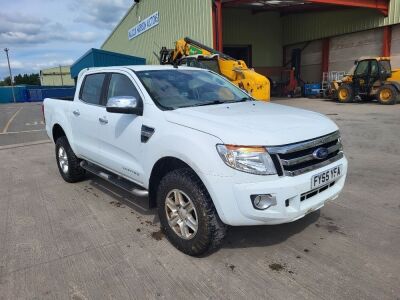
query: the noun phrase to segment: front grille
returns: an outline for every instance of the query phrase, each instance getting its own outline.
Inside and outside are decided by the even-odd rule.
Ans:
[[[334,133],[310,140],[298,143],[280,146],[267,147],[268,152],[270,153],[278,173],[281,176],[296,176],[327,165],[341,159],[343,155],[339,132],[334,132]],[[326,157],[322,159],[316,157],[312,154],[319,148],[326,148],[328,153]]]

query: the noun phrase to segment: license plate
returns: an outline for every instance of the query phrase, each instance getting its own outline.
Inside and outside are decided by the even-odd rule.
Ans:
[[[315,175],[311,177],[311,189],[314,189],[334,181],[341,176],[342,176],[343,172],[343,165],[339,165],[330,169]]]

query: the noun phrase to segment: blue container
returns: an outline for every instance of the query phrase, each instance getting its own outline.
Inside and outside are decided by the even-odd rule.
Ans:
[[[5,87],[0,87],[0,103],[10,103],[14,102],[12,91],[12,88],[9,86]],[[26,86],[14,86],[14,91],[16,102],[24,102],[28,101],[28,94],[26,88]]]
[[[76,61],[71,67],[71,77],[77,79],[79,72],[83,69],[91,67],[102,67],[113,66],[136,65],[142,65],[146,64],[146,60],[144,58],[127,55],[108,51],[92,48]]]
[[[30,101],[35,102],[39,101],[43,101],[45,98],[49,98],[68,99],[73,98],[75,93],[75,87],[71,87],[65,88],[50,88],[34,89],[30,89],[28,90],[29,96]]]
[[[321,84],[319,83],[315,83],[313,84],[304,84],[304,95],[307,96],[314,96],[320,94],[321,88]]]

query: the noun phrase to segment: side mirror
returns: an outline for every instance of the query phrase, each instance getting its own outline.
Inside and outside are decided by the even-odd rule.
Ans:
[[[106,107],[106,111],[112,113],[133,114],[138,115],[142,115],[143,113],[143,106],[141,101],[140,101],[136,98],[132,96],[117,96],[115,97],[111,97],[108,101]]]

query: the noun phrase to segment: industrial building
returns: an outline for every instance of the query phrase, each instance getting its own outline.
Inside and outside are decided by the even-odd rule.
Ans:
[[[102,49],[146,58],[147,63],[158,64],[157,56],[162,46],[173,48],[175,41],[187,36],[204,44],[244,61],[259,72],[275,80],[279,80],[283,71],[291,67],[295,58],[298,74],[303,82],[321,82],[323,72],[332,71],[347,71],[354,65],[354,60],[362,56],[392,56],[392,67],[400,67],[400,0],[310,0],[306,1],[266,0],[137,0],[102,45]]]
[[[58,66],[52,68],[44,69],[40,71],[40,81],[42,86],[73,86],[74,82],[72,78],[71,77],[70,70],[70,66]]]

